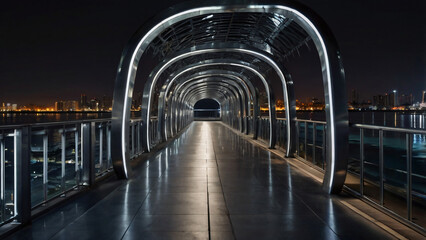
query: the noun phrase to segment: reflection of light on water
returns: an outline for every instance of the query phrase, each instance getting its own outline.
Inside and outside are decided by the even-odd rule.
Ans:
[[[397,127],[397,114],[395,111],[394,116],[394,126]]]
[[[413,145],[419,144],[420,146],[422,143],[426,143],[426,135],[422,134],[413,134]]]

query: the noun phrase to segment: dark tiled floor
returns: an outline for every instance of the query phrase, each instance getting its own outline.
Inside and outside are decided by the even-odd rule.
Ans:
[[[123,181],[108,189],[99,189],[74,200],[55,211],[37,219],[29,226],[13,235],[10,239],[208,239],[374,239],[393,239],[390,235],[345,207],[336,200],[322,193],[320,184],[307,177],[271,153],[249,143],[219,123],[209,122],[195,122],[183,135],[162,151],[139,167],[134,178],[128,181]]]

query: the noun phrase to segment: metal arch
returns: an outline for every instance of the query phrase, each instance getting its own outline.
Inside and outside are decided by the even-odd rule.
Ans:
[[[233,86],[229,83],[225,81],[219,81],[214,79],[210,79],[206,78],[207,79],[199,80],[195,80],[193,84],[189,84],[183,88],[180,92],[179,96],[181,96],[181,98],[177,101],[179,106],[175,109],[179,109],[182,104],[186,98],[186,95],[193,90],[193,89],[198,88],[202,85],[211,86],[221,86],[226,92],[226,89],[231,92],[232,92],[235,97],[235,98],[239,104],[239,111],[242,112],[244,107],[242,106],[244,105],[243,96],[241,95],[242,91],[239,91],[238,87],[237,86]],[[177,127],[181,127],[181,126],[178,121],[177,123]],[[239,121],[240,129],[241,127],[241,121]],[[175,93],[179,93],[179,91],[175,91]],[[175,94],[176,97],[178,94]],[[189,82],[184,82],[187,83]]]
[[[226,78],[236,80],[234,81],[240,82],[247,94],[252,100],[257,107],[258,98],[257,100],[258,95],[258,91],[249,80],[244,78],[244,76],[235,76],[239,73],[229,71],[221,70],[207,70],[209,71],[198,72],[188,77],[189,79],[196,78],[202,78],[206,76],[218,76]],[[161,131],[164,140],[166,140],[167,133],[168,129],[167,130],[167,125],[164,125],[164,111],[166,104],[167,100],[166,100],[168,93],[172,84],[168,84],[170,81],[170,77],[163,86],[160,94],[158,106],[158,110],[159,122],[158,126],[164,127]],[[250,109],[246,109],[248,116],[250,113]],[[176,75],[177,78],[178,74],[171,74],[172,77]],[[248,104],[246,105],[250,106],[249,99],[247,99]],[[257,110],[255,113],[259,112]],[[247,122],[245,124],[247,127]]]
[[[238,81],[242,82],[251,90],[249,91],[254,93],[255,98],[253,99],[255,107],[255,116],[259,116],[259,109],[257,109],[258,101],[257,96],[258,98],[258,90],[253,85],[249,79],[238,73],[225,70],[215,70],[223,72],[221,76],[226,76],[223,74],[227,74],[227,77],[231,77]],[[159,117],[165,107],[165,102],[166,102],[164,98],[166,98],[172,84],[175,80],[181,74],[177,74],[173,73],[165,82],[160,92],[159,108]],[[234,61],[226,59],[222,60],[218,59],[210,59],[212,60],[207,60],[194,64],[188,66],[182,70],[182,75],[187,70],[185,69],[190,69],[195,70],[196,69],[191,67],[196,66],[196,68],[206,66],[203,64],[209,63],[208,67],[209,66],[214,66],[209,64],[217,63],[232,62],[236,63],[238,61]],[[251,64],[245,63],[246,66]],[[213,70],[208,70],[211,71]],[[256,139],[256,134],[255,137]]]
[[[227,45],[218,45],[212,44],[208,46],[203,46],[200,50],[197,47],[191,48],[190,52],[185,52],[170,59],[159,66],[157,71],[148,79],[145,85],[142,104],[142,119],[147,123],[143,129],[143,143],[145,148],[149,150],[148,137],[149,125],[150,103],[153,90],[157,80],[167,67],[176,62],[187,57],[214,52],[230,52],[241,53],[254,56],[264,61],[272,67],[276,72],[281,81],[283,88],[283,93],[284,101],[286,104],[286,109],[289,109],[288,103],[289,103],[287,91],[287,86],[284,74],[275,62],[269,57],[265,55],[268,53],[261,53],[248,49],[250,47],[240,48],[244,45],[241,45],[237,48],[232,48]],[[268,80],[259,72],[248,66],[238,64],[239,67],[245,68],[256,74],[265,86],[268,97],[270,128],[270,148],[275,147],[276,137],[276,122],[275,99]],[[291,119],[288,111],[286,110],[287,119]],[[291,133],[290,128],[286,132]],[[172,84],[172,80],[171,82],[168,84]]]
[[[248,80],[243,77],[245,76],[238,76],[237,77],[238,73],[224,70],[207,70],[209,71],[199,72],[189,77],[190,78],[196,77],[199,78],[206,76],[212,77],[213,76],[217,76],[225,78],[234,80],[241,83],[247,93],[251,97],[251,101],[256,105],[258,100],[258,91]],[[165,88],[169,89],[166,85],[167,84],[164,84],[160,93],[159,107],[158,108],[159,112],[158,115],[160,116],[164,114],[165,103],[168,101],[164,99],[168,96],[167,95]],[[246,99],[248,100],[248,105],[250,105],[250,99]],[[250,115],[250,110],[248,110],[248,115]],[[167,86],[171,86],[172,85],[167,85]],[[161,118],[164,119],[164,117]]]
[[[199,75],[201,76],[190,77],[189,79],[193,80],[205,77],[206,76],[203,76]],[[235,76],[227,76],[227,78],[234,79],[238,79],[236,80],[242,81],[242,80]],[[246,91],[249,96],[251,93],[249,94],[248,88]],[[224,75],[220,75],[223,77],[224,77]],[[170,86],[170,85],[171,84],[167,85]],[[256,98],[255,102],[257,100]],[[250,104],[248,103],[247,103],[248,105]],[[165,100],[168,101],[170,100]],[[172,114],[171,117],[173,116]],[[160,112],[159,114],[161,114]],[[170,129],[169,127],[168,129]],[[257,111],[258,113],[258,110]]]
[[[215,92],[211,92],[212,88],[207,89],[207,85],[206,87],[198,88],[194,91],[190,92],[186,97],[185,104],[185,109],[182,111],[186,112],[181,120],[181,126],[179,127],[183,128],[189,124],[192,120],[193,116],[193,104],[196,104],[191,102],[191,98],[192,99],[197,96],[200,97],[216,99],[223,99],[223,101],[230,100],[232,101],[234,97],[232,95],[228,97],[226,94],[222,93]],[[225,105],[221,100],[219,104],[221,107]]]
[[[250,89],[250,91],[254,93],[254,98],[253,102],[254,106],[254,115],[255,121],[253,121],[254,136],[253,137],[255,140],[257,137],[257,127],[256,120],[258,115],[259,117],[260,113],[258,99],[259,91],[256,86],[255,88],[250,80],[243,75],[233,72],[224,70],[220,70],[221,75],[222,74],[227,74],[228,79],[231,75],[236,75],[232,77],[237,80],[242,81],[246,84],[247,84]],[[176,74],[171,74],[171,77],[168,78],[161,89],[160,93],[159,108],[158,106],[159,112],[159,116],[163,115],[161,111],[164,111],[167,100],[166,99],[172,85],[172,84],[175,80],[175,78]],[[205,60],[208,62],[219,62],[218,58],[217,60],[213,59],[214,60]],[[195,65],[201,65],[204,63],[202,62],[199,63]],[[164,117],[160,117],[162,118],[160,119],[164,121]],[[194,65],[191,65],[186,68],[188,68]],[[166,126],[167,125],[161,124],[162,125]],[[238,77],[236,76],[239,75]]]
[[[143,131],[143,136],[142,138],[145,149],[150,150],[149,141],[149,119],[152,93],[158,79],[163,72],[171,65],[176,62],[185,58],[201,54],[224,52],[232,52],[246,54],[259,58],[271,66],[276,72],[281,81],[283,88],[283,93],[284,101],[286,104],[286,109],[290,109],[288,105],[289,101],[287,97],[287,86],[284,74],[274,61],[264,53],[257,52],[241,45],[233,48],[226,45],[217,44],[212,44],[207,46],[191,48],[189,52],[184,52],[170,59],[157,67],[155,72],[151,75],[145,84],[142,105],[142,119],[145,124]],[[270,148],[275,147],[276,136],[276,126],[275,99],[268,80],[266,80],[260,72],[256,71],[249,67],[244,65],[238,65],[241,67],[246,68],[254,73],[262,80],[267,90],[269,109],[269,118],[271,123],[270,130]],[[288,110],[286,112],[287,119],[290,119]],[[290,129],[288,129],[287,133],[290,133]]]
[[[233,106],[234,108],[238,105],[233,102],[237,101],[235,93],[232,93],[227,87],[219,86],[221,85],[217,85],[215,86],[204,86],[196,88],[192,91],[189,92],[185,98],[185,99],[190,98],[191,98],[195,95],[203,95],[203,97],[214,97],[220,94],[224,95],[224,101],[226,101],[221,104],[222,108],[221,117],[226,117],[224,118],[228,119],[230,118],[228,116],[224,116],[224,111],[227,109],[229,112],[229,106]],[[231,122],[228,123],[231,125]]]
[[[227,83],[219,83],[215,81],[214,83],[202,82],[199,83],[199,85],[205,84],[207,86],[217,85],[222,87],[221,89],[226,91],[227,90],[232,92],[236,99],[239,106],[239,112],[242,112],[244,108],[243,105],[243,97],[237,87],[231,86]],[[185,103],[186,96],[191,90],[201,87],[199,86],[190,85],[184,90],[182,90],[182,98],[178,99],[178,105],[177,110],[182,108],[182,104]],[[182,128],[181,119],[182,118],[177,118],[176,127],[177,125],[177,132],[178,131]],[[241,121],[239,121],[239,125],[240,129],[242,128]]]
[[[247,100],[251,98],[251,94],[249,90],[246,85],[242,84],[242,90],[239,84],[232,80],[230,81],[227,80],[226,82],[233,85],[237,88],[240,93],[241,96],[243,96],[241,100],[242,100],[242,104],[244,105],[243,111],[241,111],[241,114],[247,116],[249,111],[250,106],[250,102]],[[208,79],[213,79],[211,75],[213,74],[211,74],[207,75],[202,72],[199,72],[190,76],[189,77],[189,78],[178,82],[180,83],[178,87],[177,86],[175,92],[179,92],[180,88],[189,82],[202,78],[203,79],[207,79],[207,77],[211,77]],[[242,126],[243,126],[240,130],[242,131],[247,127],[245,122],[243,121],[244,117],[240,117],[241,125]],[[223,82],[224,78],[213,78],[218,80]]]
[[[239,101],[238,94],[239,93],[235,91],[224,84],[218,84],[216,83],[215,87],[218,89],[220,86],[221,93],[224,97],[224,99],[231,99],[232,103],[233,102]],[[208,84],[209,83],[204,83],[204,85],[205,86],[192,86],[191,89],[188,90],[188,88],[181,96],[180,94],[181,98],[182,99],[186,99],[188,93],[201,92],[205,92],[208,90],[206,84]],[[235,103],[234,103],[231,105],[235,107],[238,105]],[[176,128],[179,126],[175,125]],[[175,109],[178,109],[176,106]],[[213,94],[217,94],[217,91],[216,93]],[[212,85],[209,86],[212,87]],[[199,83],[202,84],[203,84],[203,83]],[[185,102],[184,100],[182,101]],[[176,110],[175,113],[176,115]]]
[[[244,91],[242,91],[242,90],[238,83],[235,83],[233,79],[223,76],[218,76],[211,74],[202,75],[202,73],[198,73],[201,75],[196,74],[192,75],[189,79],[185,80],[185,84],[188,82],[199,79],[218,79],[218,82],[225,82],[232,85],[238,89],[240,96],[242,96],[241,103],[244,107],[243,106],[243,111],[241,111],[240,122],[242,127],[240,130],[242,131],[247,128],[246,124],[243,120],[245,115],[246,117],[249,113],[250,103],[249,99],[252,98],[250,91],[246,88],[246,86],[242,84]],[[184,84],[182,83],[179,85],[183,86]],[[199,76],[194,76],[194,75],[198,75]],[[220,77],[222,78],[217,78]],[[232,81],[227,81],[230,80]]]
[[[197,94],[192,95],[189,102],[191,106],[195,106],[195,104],[199,101],[207,99],[211,99],[216,101],[218,103],[219,107],[220,110],[221,106],[222,103],[218,101],[216,97],[215,98],[212,92],[212,95],[208,95],[208,96],[204,93],[199,93]]]
[[[228,124],[232,125],[230,118],[227,113],[229,113],[229,107],[230,105],[235,107],[235,104],[230,104],[230,102],[235,101],[235,100],[234,96],[230,95],[229,97],[225,97],[227,96],[225,93],[221,92],[216,88],[212,88],[206,89],[206,87],[203,88],[205,89],[197,89],[194,93],[194,91],[190,93],[190,99],[194,99],[194,105],[197,100],[197,96],[199,96],[199,99],[209,97],[213,97],[216,95],[221,94],[225,94],[224,102],[221,105],[221,115],[222,121],[229,121]]]
[[[237,73],[229,71],[213,70],[209,70],[207,71],[199,72],[193,75],[192,76],[196,75],[206,77],[218,77],[228,79],[234,81],[238,83],[243,87],[247,97],[245,102],[247,102],[245,106],[246,106],[244,115],[247,116],[243,119],[244,131],[245,129],[245,134],[248,134],[248,116],[252,116],[251,111],[251,104],[253,103],[254,107],[258,109],[258,93],[254,87],[251,83],[251,82],[246,83],[241,77],[236,76]],[[257,117],[256,112],[257,113],[259,109],[253,111],[254,118],[256,118]]]
[[[233,89],[226,83],[218,83],[214,81],[209,81],[211,82],[201,82],[194,84],[196,85],[191,85],[183,91],[181,99],[184,103],[187,99],[187,98],[194,94],[201,93],[209,93],[213,94],[210,96],[218,96],[219,92],[223,97],[224,100],[228,100],[231,99],[235,100],[239,99],[238,94],[238,92]],[[236,107],[239,104],[234,104],[232,105]],[[216,91],[212,91],[213,88]],[[207,95],[205,96],[209,96],[211,95]],[[220,90],[222,91],[217,91]]]
[[[188,87],[181,91],[185,93],[178,96],[180,96],[180,100],[179,102],[179,98],[175,96],[173,99],[171,106],[172,114],[177,115],[177,113],[176,113],[182,104],[182,99],[184,99],[186,95],[187,88],[192,86],[190,84]],[[238,99],[241,108],[241,103],[240,99],[242,99],[238,97],[238,91],[232,90],[227,87],[226,87],[229,93],[233,93],[233,95],[236,102],[236,99]],[[175,132],[177,132],[179,128],[177,127],[181,126],[177,123],[180,118],[176,117],[172,118],[176,120],[172,121],[171,120],[172,126],[171,128],[175,127]],[[225,88],[225,90],[225,95],[227,92]],[[224,85],[222,89],[224,89],[225,86]],[[175,94],[177,92],[176,90]]]
[[[221,3],[223,6],[215,6],[208,2],[192,2],[174,9],[170,12],[165,12],[163,16],[140,30],[136,33],[124,50],[120,63],[117,75],[114,94],[112,125],[112,140],[113,150],[112,155],[114,168],[119,178],[128,178],[130,173],[128,145],[128,123],[130,116],[130,106],[138,62],[152,40],[165,28],[185,19],[204,14],[210,14],[228,12],[267,12],[279,14],[293,20],[307,32],[313,41],[318,51],[323,73],[323,79],[326,107],[327,131],[329,135],[327,139],[327,167],[323,183],[323,189],[329,193],[337,193],[341,191],[346,176],[348,141],[348,116],[346,106],[346,96],[343,66],[341,61],[340,52],[335,39],[329,28],[322,19],[308,8],[293,1],[286,0],[279,2],[272,1],[268,4],[262,1],[262,4],[239,5],[232,2]]]

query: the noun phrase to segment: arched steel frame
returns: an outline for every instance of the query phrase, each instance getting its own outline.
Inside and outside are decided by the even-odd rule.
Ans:
[[[243,84],[244,85],[242,85],[248,96],[252,99],[253,98],[249,92],[251,92],[248,88],[244,81],[237,77],[233,75],[227,74],[219,74],[224,78],[233,79]],[[165,90],[160,93],[159,107],[158,108],[159,112],[158,115],[161,116],[164,114],[163,109],[166,101],[164,99]],[[191,79],[195,78],[196,79],[202,78],[205,75],[213,76],[215,74],[213,74],[210,69],[209,73],[207,73],[199,72],[189,77]],[[164,119],[164,117],[161,117],[161,119]],[[249,101],[251,99],[246,99]],[[163,89],[165,88],[163,85]],[[162,129],[157,129],[160,130]]]
[[[189,84],[182,89],[181,93],[182,97],[176,99],[177,106],[175,110],[181,109],[181,107],[185,102],[187,94],[193,90],[195,90],[200,87],[203,86],[209,85],[210,86],[221,86],[220,90],[230,91],[235,97],[236,106],[240,106],[235,109],[240,113],[244,111],[244,102],[243,100],[244,98],[241,92],[237,87],[233,86],[228,83],[218,83],[218,82],[207,84],[207,79],[202,79],[204,80],[197,80],[197,83],[191,84]],[[176,131],[178,132],[183,127],[179,117],[175,123]],[[239,121],[239,126],[240,130],[242,128],[241,121]]]
[[[201,82],[205,82],[210,81],[213,79],[217,80],[217,82],[226,82],[226,83],[231,85],[238,90],[239,95],[238,98],[240,101],[241,110],[239,111],[239,115],[244,115],[242,117],[240,116],[240,129],[242,133],[244,130],[243,117],[247,116],[248,108],[249,108],[249,104],[246,100],[250,98],[250,94],[247,89],[235,82],[231,80],[232,81],[222,78],[216,78],[205,76],[194,76],[190,78],[183,81],[185,82],[179,82],[179,86],[176,90],[175,92],[179,93],[181,91],[181,87],[183,88],[182,91],[186,90],[183,87],[187,84],[195,84]],[[181,97],[180,101],[182,105],[182,103],[183,99]],[[178,93],[174,95],[177,97]]]
[[[306,7],[292,1],[271,1],[270,5],[264,2],[259,4],[255,2],[243,5],[230,2],[221,3],[221,6],[214,5],[209,2],[192,3],[187,5],[181,5],[179,9],[174,9],[170,12],[165,12],[150,24],[147,24],[134,35],[123,52],[117,75],[114,94],[112,125],[112,157],[114,168],[118,176],[122,178],[128,178],[130,174],[128,143],[127,137],[129,132],[128,126],[130,117],[130,104],[132,97],[137,67],[140,59],[153,39],[164,29],[180,21],[201,15],[234,12],[245,12],[249,13],[264,12],[278,14],[291,19],[301,27],[309,35],[317,49],[322,67],[323,82],[326,108],[327,131],[328,135],[326,147],[327,166],[323,182],[323,189],[329,193],[337,193],[341,191],[346,176],[348,139],[348,119],[346,105],[346,91],[343,68],[339,49],[332,33],[322,19]],[[150,97],[144,95],[144,100],[148,100],[148,106]]]
[[[268,81],[263,76],[255,67],[250,64],[240,61],[226,60],[213,59],[215,60],[209,60],[198,62],[200,63],[190,65],[185,68],[177,71],[179,73],[173,73],[170,78],[168,78],[163,86],[160,94],[160,98],[159,103],[164,104],[164,91],[167,97],[167,93],[172,90],[170,88],[177,79],[182,75],[190,71],[198,70],[200,68],[207,67],[224,65],[237,67],[245,69],[253,73],[261,80],[265,87],[268,97],[268,103],[274,103],[274,99],[273,93],[270,89]],[[234,72],[236,80],[242,79],[249,87],[251,92],[256,91],[252,83],[246,78],[242,78],[241,74],[235,73]],[[259,115],[258,110],[258,103],[256,98],[255,100],[256,108],[256,115]],[[159,106],[159,110],[160,112],[164,106]],[[270,108],[274,108],[273,104],[269,104]],[[270,139],[270,148],[273,143]],[[276,119],[272,114],[271,119]],[[274,112],[274,111],[270,109],[270,112]],[[161,115],[161,112],[158,113]],[[227,73],[230,74],[230,72]]]
[[[246,92],[250,92],[250,99],[247,99],[248,101],[253,103],[253,117],[256,118],[259,116],[259,105],[258,100],[259,90],[243,75],[237,72],[226,70],[210,70],[212,69],[194,74],[187,78],[201,78],[205,76],[209,76],[211,77],[216,76],[224,78],[231,79],[238,82],[242,84]],[[171,74],[171,79],[167,79],[160,92],[158,109],[159,123],[158,125],[159,127],[158,131],[161,131],[163,140],[166,141],[167,139],[167,133],[168,129],[167,125],[163,123],[165,120],[164,114],[164,110],[168,101],[167,97],[171,86],[178,74]],[[206,63],[221,63],[221,59],[210,60],[201,62],[196,67],[202,67]],[[257,123],[253,120],[253,129],[256,129],[255,124]],[[191,65],[181,71],[182,72],[191,67]],[[256,138],[258,134],[254,134],[254,138]],[[248,130],[246,127],[246,134],[248,134]],[[248,114],[250,116],[250,108]],[[227,59],[225,62],[229,62]],[[231,60],[230,62],[236,62]],[[246,125],[248,124],[246,120]]]
[[[286,105],[286,118],[291,119],[289,109],[290,110],[287,87],[288,84],[285,77],[286,74],[283,71],[271,57],[266,53],[259,50],[256,51],[249,49],[251,47],[242,45],[231,47],[226,44],[211,44],[209,45],[196,47],[186,50],[181,53],[177,54],[170,59],[165,61],[157,66],[146,82],[143,94],[142,109],[142,120],[146,123],[143,129],[143,136],[142,140],[144,148],[150,151],[149,138],[149,124],[151,100],[157,82],[162,73],[171,65],[186,58],[209,53],[217,53],[228,52],[249,55],[257,58],[268,64],[276,73],[281,81],[283,92],[284,102]],[[265,86],[268,98],[270,127],[270,136],[269,147],[274,149],[276,138],[275,136],[276,132],[276,124],[275,99],[269,81],[258,71],[256,71],[251,67],[239,64],[238,66],[249,70],[255,73],[262,81]],[[287,133],[290,134],[293,132],[290,128],[291,125],[288,125]],[[222,64],[226,66],[230,64]],[[289,83],[293,83],[290,80]]]

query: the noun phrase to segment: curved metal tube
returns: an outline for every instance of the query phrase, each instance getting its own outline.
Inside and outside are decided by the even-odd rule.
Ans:
[[[254,92],[254,96],[253,103],[254,111],[253,115],[256,120],[259,115],[260,110],[259,107],[258,98],[259,92],[257,88],[253,86],[253,84],[246,78],[242,75],[235,72],[228,71],[224,70],[216,70],[215,73],[221,76],[225,76],[228,78],[233,78],[238,81],[241,81],[248,85],[250,92]],[[178,77],[177,74],[171,74],[171,77],[168,78],[164,84],[160,93],[159,108],[158,106],[159,111],[158,115],[160,116],[164,115],[163,112],[165,108],[166,103],[168,100],[167,96],[173,83],[176,79]],[[224,62],[217,60],[207,60],[196,64],[194,66],[200,66],[206,63]],[[256,121],[253,121],[254,137],[252,138],[257,139],[257,126]],[[165,130],[163,134],[167,136],[167,130]],[[194,64],[188,66],[187,69],[193,66]],[[164,121],[164,117],[162,117],[161,120]],[[161,124],[165,126],[167,125]],[[182,70],[185,71],[186,69]]]
[[[149,78],[146,82],[143,94],[142,109],[142,119],[146,123],[143,129],[143,136],[142,140],[145,149],[150,150],[149,141],[149,126],[150,110],[152,93],[158,79],[167,68],[174,63],[185,58],[201,54],[224,52],[232,52],[250,55],[258,58],[269,64],[276,72],[281,81],[283,88],[283,93],[284,101],[286,104],[286,109],[289,109],[288,105],[289,101],[287,95],[285,75],[274,61],[264,53],[260,53],[249,49],[235,48],[223,48],[215,49],[220,46],[209,45],[199,49],[196,47],[192,48],[190,52],[184,52],[172,58],[161,65]],[[245,68],[256,74],[262,81],[265,86],[268,97],[270,128],[270,148],[274,148],[276,140],[276,121],[275,100],[274,95],[269,82],[262,74],[251,67],[240,64],[228,64],[223,65],[230,65]],[[287,117],[289,120],[288,111],[285,112]],[[288,129],[288,133],[290,133],[290,129]]]
[[[177,100],[178,107],[177,108],[177,109],[181,108],[178,106],[181,106],[186,98],[187,94],[193,90],[194,89],[198,88],[202,85],[215,86],[221,86],[220,90],[230,91],[234,95],[237,100],[239,107],[239,112],[242,112],[244,108],[243,106],[244,104],[244,99],[241,93],[238,88],[234,86],[230,86],[229,84],[224,81],[220,82],[217,81],[219,80],[211,79],[205,79],[201,80],[197,80],[194,84],[183,87],[182,91],[176,91],[176,93],[182,93],[180,94],[175,94],[181,96],[181,98]],[[181,122],[177,121],[175,126],[178,127],[182,128],[181,127],[179,123]],[[241,129],[242,125],[241,127],[241,121],[239,121],[239,125]],[[179,130],[178,128],[176,129]]]
[[[323,189],[329,193],[336,193],[341,191],[346,176],[348,141],[348,116],[346,106],[346,96],[343,66],[341,61],[340,52],[335,39],[329,28],[322,19],[306,7],[292,1],[283,1],[279,2],[271,1],[271,4],[264,3],[257,5],[253,4],[244,6],[226,2],[221,6],[215,6],[210,3],[196,2],[181,6],[181,9],[175,9],[160,18],[155,22],[139,30],[130,41],[123,52],[118,71],[115,85],[112,122],[112,156],[114,168],[118,176],[122,178],[128,178],[130,171],[128,145],[128,128],[130,113],[130,106],[138,62],[150,43],[163,29],[183,20],[205,14],[209,14],[229,12],[266,12],[279,14],[292,19],[307,32],[313,41],[318,51],[322,68],[326,108],[327,130],[328,134],[327,143],[327,167],[323,183]],[[149,101],[150,96],[144,96]]]
[[[250,99],[254,102],[255,108],[258,108],[258,91],[253,85],[250,81],[243,76],[238,76],[237,77],[238,73],[224,70],[207,70],[209,71],[198,72],[188,77],[191,79],[207,77],[219,76],[224,78],[231,79],[238,82],[243,86],[246,93],[251,98],[246,100],[248,101],[247,106],[250,106]],[[179,74],[171,74],[170,78],[166,80],[161,90],[158,103],[159,129],[164,140],[168,139],[167,138],[167,132],[168,130],[167,125],[164,124],[165,118],[164,110],[167,102],[166,98],[172,84],[169,84],[170,80],[174,82]],[[258,116],[258,111],[254,110],[255,117]],[[246,109],[248,115],[250,115],[250,109]],[[183,70],[184,71],[192,66],[192,64]],[[200,62],[200,67],[204,63]],[[217,61],[208,61],[212,63]],[[247,122],[244,123],[247,127]],[[246,127],[246,134],[248,128]]]
[[[179,100],[177,96],[174,96],[172,99],[171,109],[172,113],[172,116],[174,113],[175,117],[172,118],[173,121],[171,121],[171,127],[169,128],[173,129],[174,127],[174,131],[177,132],[178,130],[178,117],[176,117],[177,113],[179,109],[180,108],[175,105],[181,105],[182,101],[177,101]],[[234,98],[232,99],[241,99],[237,97],[237,93],[234,92],[230,90],[231,89],[225,89],[225,92],[223,94],[229,93],[233,93]],[[184,96],[184,94],[179,94],[179,95],[182,99]],[[227,93],[226,90],[227,90],[229,91]],[[240,100],[239,103],[241,103]]]
[[[241,111],[242,116],[243,115],[247,115],[248,107],[249,109],[249,103],[245,100],[250,98],[250,93],[247,88],[246,90],[245,88],[244,90],[244,84],[242,90],[241,88],[238,84],[233,81],[225,80],[224,79],[210,77],[200,75],[202,76],[194,76],[186,80],[180,82],[179,87],[175,88],[177,89],[174,91],[179,93],[181,87],[185,85],[194,81],[195,83],[206,81],[216,80],[217,79],[217,82],[225,82],[232,85],[238,90],[241,97],[241,104],[240,102],[241,107],[244,106]],[[240,117],[241,126],[243,126],[239,129],[243,132],[244,128],[242,117]],[[247,105],[244,104],[244,102],[247,102]],[[200,78],[203,80],[199,80]]]

